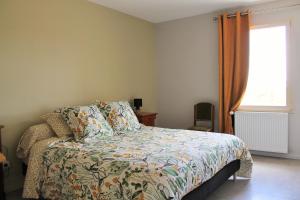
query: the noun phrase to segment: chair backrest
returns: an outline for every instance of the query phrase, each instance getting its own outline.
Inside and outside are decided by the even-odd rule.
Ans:
[[[194,106],[194,126],[195,126],[197,121],[211,121],[211,125],[212,129],[214,126],[214,105],[210,103],[202,102],[204,103],[199,103]]]

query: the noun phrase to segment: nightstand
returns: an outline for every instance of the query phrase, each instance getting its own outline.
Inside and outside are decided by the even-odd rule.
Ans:
[[[1,130],[2,128],[3,130],[4,126],[0,125],[0,196],[1,194],[0,199],[5,199],[4,186],[4,177],[3,166],[3,162],[7,161],[6,160],[5,156],[1,153],[2,151],[1,135]]]
[[[147,126],[155,126],[155,121],[157,114],[158,113],[146,112],[140,112],[139,111],[135,112],[136,115],[140,123],[141,123]]]

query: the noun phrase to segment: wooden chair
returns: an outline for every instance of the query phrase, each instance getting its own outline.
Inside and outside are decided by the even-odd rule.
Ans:
[[[214,112],[215,108],[213,104],[204,102],[206,103],[199,103],[194,106],[194,125],[190,130],[202,131],[209,132],[214,132]]]

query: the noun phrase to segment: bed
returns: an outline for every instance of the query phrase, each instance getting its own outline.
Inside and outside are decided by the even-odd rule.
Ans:
[[[252,158],[243,141],[236,137],[231,135],[186,130],[170,129],[143,126],[140,130],[112,137],[96,136],[83,143],[75,142],[73,138],[59,138],[53,137],[37,142],[32,146],[27,163],[28,167],[24,184],[23,197],[36,199],[40,198],[51,199],[149,199],[169,199],[180,200],[203,199],[234,174],[244,177],[250,177],[252,168]]]

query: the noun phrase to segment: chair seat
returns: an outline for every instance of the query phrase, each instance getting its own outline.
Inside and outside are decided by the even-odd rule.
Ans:
[[[212,128],[210,127],[206,127],[194,126],[189,129],[190,130],[198,131],[211,132],[212,130]]]

